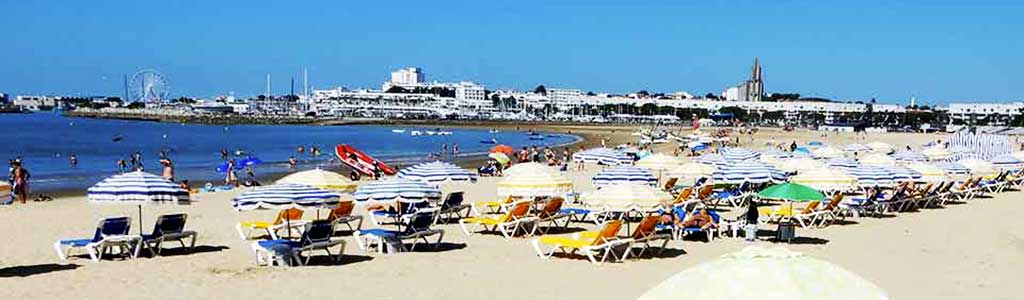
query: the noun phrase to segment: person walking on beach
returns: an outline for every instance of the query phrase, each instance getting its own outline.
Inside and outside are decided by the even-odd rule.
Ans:
[[[226,172],[225,184],[228,185],[232,185],[236,187],[238,186],[238,183],[235,171],[235,161],[232,159],[228,161]]]
[[[12,165],[13,181],[12,187],[14,191],[15,200],[24,204],[26,203],[28,197],[29,191],[28,185],[30,176],[28,171],[22,165],[20,161],[14,161]]]
[[[162,173],[162,177],[166,180],[173,182],[175,181],[174,178],[174,171],[173,162],[168,158],[164,158],[160,160],[160,164],[161,164],[163,168]]]
[[[290,168],[292,171],[296,170],[297,161],[294,156],[290,156],[289,160],[289,164]]]
[[[459,152],[459,147],[457,143],[452,145],[452,156],[453,158],[457,156]]]
[[[76,168],[78,164],[78,159],[76,155],[75,154],[71,154],[69,158],[70,165],[72,168]]]

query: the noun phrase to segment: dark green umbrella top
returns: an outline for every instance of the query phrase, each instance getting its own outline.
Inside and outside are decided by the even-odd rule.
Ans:
[[[820,200],[824,199],[826,197],[821,192],[811,187],[805,185],[793,183],[787,183],[770,186],[758,193],[758,196],[765,199],[774,199],[798,202],[804,202]]]

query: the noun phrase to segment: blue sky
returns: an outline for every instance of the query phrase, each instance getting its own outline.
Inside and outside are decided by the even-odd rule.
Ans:
[[[1024,99],[1014,88],[1022,81],[1024,42],[1024,1],[533,1],[144,1],[0,1],[0,91],[16,94],[122,94],[122,75],[146,68],[157,69],[169,78],[172,95],[208,96],[232,92],[243,97],[263,92],[266,73],[273,73],[275,93],[287,93],[290,76],[300,82],[302,68],[308,68],[312,86],[378,87],[392,69],[408,66],[423,66],[430,80],[473,79],[491,88],[529,89],[539,84],[606,92],[659,91],[718,92],[745,79],[755,56],[763,62],[767,90],[840,99],[878,99],[883,102],[905,102],[913,95],[926,104],[967,100],[1008,101]]]

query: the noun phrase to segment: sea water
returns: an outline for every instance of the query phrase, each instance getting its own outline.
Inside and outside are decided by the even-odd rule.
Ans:
[[[334,126],[287,125],[206,125],[66,117],[51,113],[0,114],[0,124],[4,138],[0,145],[0,156],[9,159],[20,157],[31,174],[31,186],[34,191],[57,190],[82,190],[117,172],[117,160],[122,159],[128,162],[132,153],[141,152],[145,171],[160,175],[159,155],[162,151],[174,162],[177,180],[189,179],[194,186],[210,182],[221,184],[225,175],[216,172],[216,167],[224,162],[220,151],[226,148],[236,160],[249,155],[259,157],[264,163],[255,167],[257,175],[289,171],[288,160],[293,155],[299,162],[299,169],[320,168],[345,171],[334,157],[334,146],[342,143],[351,145],[388,164],[406,164],[435,159],[445,144],[449,152],[456,143],[459,148],[459,156],[483,155],[495,144],[480,142],[492,140],[518,148],[525,146],[556,146],[578,141],[578,137],[568,134],[544,134],[544,140],[531,140],[527,132],[511,131],[490,132],[485,129],[440,129],[423,127],[358,125]],[[77,156],[78,164],[72,168],[69,158],[73,154]],[[312,156],[310,149],[315,146],[320,148],[320,156]],[[296,151],[299,145],[306,149],[303,154]],[[440,159],[452,159],[449,153]],[[439,131],[452,132],[442,136]],[[420,135],[412,135],[412,131],[419,131]]]

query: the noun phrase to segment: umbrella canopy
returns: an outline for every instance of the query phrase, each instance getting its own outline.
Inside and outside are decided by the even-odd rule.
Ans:
[[[831,167],[846,168],[852,168],[860,166],[859,162],[855,160],[847,158],[834,158],[828,160],[826,164]]]
[[[844,169],[846,172],[858,180],[858,185],[862,187],[891,187],[895,185],[896,181],[896,175],[892,172],[882,167],[862,165],[857,167]]]
[[[588,163],[592,163],[608,165],[614,165],[631,164],[633,161],[626,153],[608,148],[593,148],[578,152],[572,155],[572,159],[582,161]]]
[[[695,161],[701,163],[712,165],[719,167],[730,164],[730,162],[724,158],[724,156],[717,154],[707,154],[698,156],[693,159]]]
[[[636,162],[635,165],[644,169],[661,171],[673,169],[683,164],[682,160],[674,156],[658,153],[644,157]]]
[[[102,180],[93,186],[87,189],[87,197],[90,202],[101,203],[153,204],[171,203],[176,204],[188,204],[190,200],[188,191],[183,188],[178,184],[164,179],[160,176],[140,171],[136,171],[112,176]]]
[[[919,181],[926,182],[940,182],[945,181],[950,179],[945,170],[937,166],[931,164],[921,163],[913,163],[907,165],[907,168],[911,169],[922,175]]]
[[[971,170],[965,166],[958,163],[950,162],[937,162],[933,164],[939,168],[940,168],[946,172],[948,176],[955,178],[965,178],[971,174]]]
[[[515,151],[516,150],[512,147],[508,145],[502,144],[500,144],[490,148],[489,153],[503,153],[508,156],[514,155]]]
[[[1024,161],[1021,160],[1015,157],[1011,154],[1005,154],[998,156],[994,157],[990,162],[997,168],[1001,170],[1019,170],[1024,168]]]
[[[493,159],[502,165],[507,165],[510,160],[509,156],[504,153],[498,152],[493,152],[488,154],[489,158]]]
[[[350,192],[355,191],[357,184],[345,176],[334,172],[316,169],[293,173],[280,179],[275,183],[282,184],[301,184],[334,191],[343,192]]]
[[[758,158],[762,155],[760,153],[743,148],[737,148],[728,147],[722,148],[719,152],[723,157],[726,161],[734,161],[753,160]]]
[[[940,146],[936,147],[931,147],[924,150],[920,152],[931,160],[943,160],[948,158],[952,156],[952,153],[946,149]]]
[[[840,191],[844,192],[854,190],[858,187],[856,178],[842,171],[824,168],[813,169],[802,171],[798,174],[790,177],[789,181],[793,183],[802,184],[818,190],[827,191]]]
[[[756,183],[777,182],[784,181],[786,177],[785,173],[767,164],[755,161],[744,161],[724,166],[716,170],[712,175],[712,180],[717,184],[742,184],[743,182]]]
[[[377,181],[362,185],[352,194],[356,201],[392,202],[417,203],[433,200],[439,200],[442,194],[439,188],[431,184],[425,182],[399,178],[389,180]]]
[[[672,195],[666,192],[650,186],[642,184],[620,183],[607,186],[594,192],[583,195],[581,199],[585,204],[600,207],[606,207],[617,210],[640,209],[646,209],[656,207],[673,200]]]
[[[336,206],[340,201],[341,194],[335,192],[329,191],[311,186],[299,184],[284,183],[265,186],[257,187],[238,196],[232,200],[232,207],[237,211],[263,209],[283,209],[296,208],[303,209]]]
[[[889,165],[887,166],[877,166],[892,173],[895,180],[899,182],[906,181],[912,181],[916,182],[923,181],[923,175],[917,171],[904,166],[896,165]]]
[[[832,147],[827,146],[823,146],[818,148],[811,151],[814,156],[820,158],[835,158],[842,157],[846,154],[844,152]]]
[[[920,152],[904,150],[905,151],[899,151],[892,155],[893,159],[899,162],[923,162],[928,160],[928,157]]]
[[[685,270],[665,280],[639,297],[640,300],[664,300],[687,299],[718,300],[751,299],[776,299],[799,300],[822,299],[849,300],[889,300],[889,296],[877,286],[861,277],[834,264],[782,248],[767,249],[757,246],[750,246],[740,251],[729,254]],[[742,282],[743,286],[737,286],[736,282]]]
[[[784,160],[777,167],[782,170],[789,172],[801,172],[809,170],[824,168],[825,164],[820,161],[807,157],[798,157],[800,158],[795,158]]]
[[[529,174],[534,173],[548,173],[557,174],[560,172],[555,168],[544,164],[533,162],[523,163],[515,164],[503,171],[503,174],[507,176],[523,173]]]
[[[771,186],[759,192],[758,195],[760,198],[767,199],[783,200],[787,201],[802,202],[821,200],[825,197],[821,192],[809,186],[796,183],[785,183]]]
[[[505,178],[497,184],[497,192],[500,197],[514,196],[527,197],[545,197],[562,196],[572,191],[573,186],[572,181],[559,173],[541,172],[521,172],[510,175]]]
[[[990,176],[995,175],[1000,172],[993,164],[986,161],[981,160],[977,159],[965,159],[957,161],[957,163],[964,166],[968,168],[973,175],[980,176]]]
[[[422,163],[403,169],[397,173],[397,177],[405,179],[428,182],[461,181],[476,181],[477,177],[476,173],[462,168],[454,164],[446,162],[434,161],[435,162]]]
[[[859,161],[861,164],[872,165],[889,166],[893,166],[897,164],[896,160],[885,154],[881,153],[872,153],[860,159]]]
[[[871,148],[863,144],[859,144],[855,143],[854,144],[850,144],[843,148],[844,151],[851,152],[864,152],[869,151],[872,149]]]
[[[714,173],[717,168],[712,165],[700,163],[686,163],[668,171],[667,176],[671,178],[686,178],[709,177]]]
[[[657,185],[658,180],[648,171],[635,166],[627,165],[621,165],[623,166],[618,166],[607,168],[597,173],[593,178],[593,184],[598,187],[602,187],[613,184],[624,183],[637,183],[651,185]]]
[[[781,151],[774,148],[773,148],[763,151],[760,157],[762,160],[768,157],[783,159],[787,158],[791,158],[794,156],[792,152]]]
[[[1024,151],[1019,151],[1011,154],[1011,156],[1019,160],[1024,161]]]
[[[871,150],[872,151],[885,154],[889,154],[894,152],[894,147],[890,144],[882,142],[873,142],[866,145],[866,146],[870,148]]]

